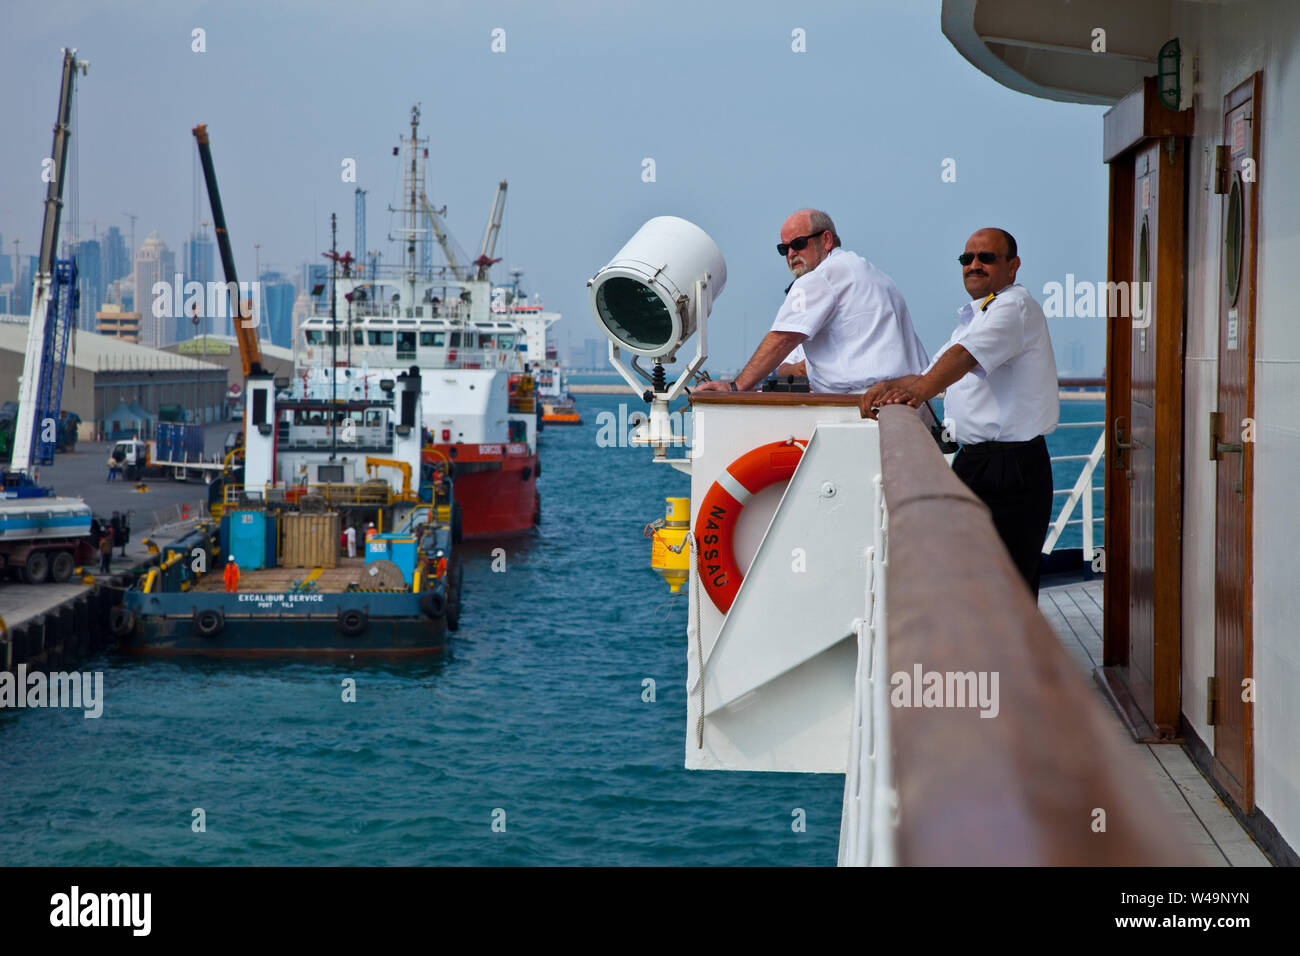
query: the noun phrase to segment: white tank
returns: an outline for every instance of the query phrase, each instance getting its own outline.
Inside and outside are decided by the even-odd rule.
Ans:
[[[718,246],[702,229],[685,219],[663,215],[647,221],[589,283],[590,304],[605,334],[621,349],[648,357],[668,356],[695,333],[700,319],[707,316],[711,303],[726,286],[726,265]],[[708,286],[703,305],[704,317],[696,316],[692,292],[696,280],[708,276]]]

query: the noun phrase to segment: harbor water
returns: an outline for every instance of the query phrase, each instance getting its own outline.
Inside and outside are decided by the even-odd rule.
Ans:
[[[649,545],[641,529],[662,512],[664,496],[688,494],[687,476],[649,462],[649,451],[626,447],[627,417],[642,406],[630,396],[580,395],[581,427],[548,427],[541,437],[542,526],[533,538],[466,547],[463,624],[444,659],[420,663],[140,661],[107,655],[80,665],[104,673],[103,716],[86,720],[81,710],[0,710],[0,865],[832,865],[836,860],[843,776],[685,771],[686,594],[673,596],[648,566]],[[1052,454],[1086,454],[1097,437],[1093,429],[1073,429],[1050,438]],[[1101,403],[1062,403],[1062,420],[1099,421]],[[1079,463],[1057,465],[1057,485],[1069,487]],[[355,702],[345,702],[348,681],[355,681]]]
[[[444,660],[356,665],[330,662],[247,663],[95,658],[80,667],[104,672],[103,715],[85,720],[81,710],[0,710],[0,865],[578,865],[833,865],[836,859],[843,776],[685,771],[686,595],[674,596],[648,566],[649,544],[642,527],[662,513],[665,495],[688,494],[688,478],[663,466],[651,466],[647,450],[597,445],[599,412],[618,414],[621,396],[581,396],[581,427],[548,427],[541,436],[541,527],[533,538],[466,548],[463,621]],[[355,680],[355,702],[343,702],[346,679]]]

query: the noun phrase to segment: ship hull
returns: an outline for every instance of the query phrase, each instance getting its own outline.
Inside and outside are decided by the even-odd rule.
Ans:
[[[454,473],[454,493],[462,512],[462,534],[465,539],[484,540],[522,535],[530,532],[538,520],[540,503],[536,484],[540,465],[537,454],[522,445],[437,445],[425,451],[425,462],[432,463],[451,460]]]
[[[141,594],[129,591],[123,605],[134,614],[130,628],[117,639],[120,653],[150,656],[266,657],[285,656],[429,656],[443,653],[448,642],[445,617],[430,618],[420,611],[418,595],[403,593],[354,592],[309,596],[278,594],[229,594],[219,593]],[[220,611],[222,623],[215,633],[201,634],[201,612]],[[364,625],[344,632],[339,620],[349,611],[361,611]]]

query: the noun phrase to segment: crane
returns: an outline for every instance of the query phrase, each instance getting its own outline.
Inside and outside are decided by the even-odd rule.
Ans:
[[[480,281],[488,279],[488,271],[491,265],[501,260],[497,258],[492,258],[500,228],[504,209],[506,193],[508,185],[507,180],[502,180],[499,184],[494,199],[487,227],[484,234],[479,257],[472,263],[478,268],[477,277]]]
[[[26,488],[28,494],[39,493],[26,473],[35,465],[52,463],[56,439],[69,334],[75,322],[77,301],[75,260],[55,260],[63,202],[62,198],[70,129],[71,104],[77,70],[86,75],[90,62],[76,60],[76,49],[64,47],[60,96],[52,148],[38,269],[34,278],[28,335],[10,470],[19,479],[11,485]]]
[[[461,265],[449,235],[442,221],[439,211],[434,209],[429,201],[426,193],[422,189],[419,194],[420,206],[427,218],[433,230],[434,235],[442,250],[448,267],[454,277],[460,279],[467,278],[469,270]],[[445,206],[441,212],[445,213]]]
[[[240,354],[244,377],[265,374],[256,327],[244,321],[242,302],[238,301],[238,283],[232,249],[226,225],[210,149],[210,143],[206,125],[197,125],[192,131],[196,140],[213,216],[213,223],[228,289],[232,290],[231,308],[238,320],[233,323]]]

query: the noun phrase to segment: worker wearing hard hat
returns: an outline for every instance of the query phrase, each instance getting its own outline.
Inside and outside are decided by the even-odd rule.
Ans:
[[[232,557],[228,559],[223,575],[226,593],[233,593],[237,592],[238,585],[240,574],[236,560]]]

